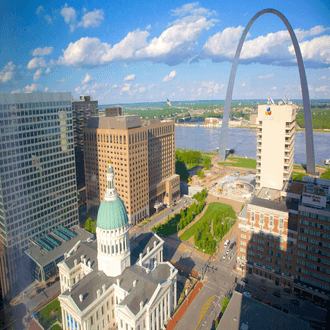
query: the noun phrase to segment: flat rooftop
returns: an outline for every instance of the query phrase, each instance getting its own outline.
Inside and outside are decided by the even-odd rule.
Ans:
[[[85,241],[88,239],[94,240],[94,235],[83,229],[77,226],[74,226],[68,229],[78,235],[67,241],[56,239],[62,243],[50,251],[43,249],[37,245],[33,245],[24,252],[34,261],[42,267],[43,267],[56,260],[62,256],[75,246],[78,241]]]
[[[264,304],[251,298],[245,296],[238,292],[234,291],[233,295],[228,305],[226,310],[219,323],[217,330],[240,330],[244,329],[249,330],[257,330],[261,329],[266,330],[289,330],[294,329],[305,330],[312,329],[307,323],[289,314],[287,314],[272,307]]]

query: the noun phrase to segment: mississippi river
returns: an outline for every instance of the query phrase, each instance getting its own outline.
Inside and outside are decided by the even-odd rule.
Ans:
[[[175,126],[175,133],[176,147],[206,151],[213,151],[218,148],[221,128],[190,127],[180,126]],[[236,155],[256,158],[257,131],[253,129],[233,128],[229,128],[228,131],[227,144],[227,148],[236,150]],[[324,133],[314,132],[314,139],[315,161],[316,165],[323,165],[320,161],[330,157],[330,133]],[[304,131],[295,132],[294,162],[298,164],[306,164],[306,156],[305,133]]]

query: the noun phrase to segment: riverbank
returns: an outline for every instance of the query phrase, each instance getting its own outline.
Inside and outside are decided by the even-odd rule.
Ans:
[[[211,129],[201,126],[195,127],[175,126],[175,144],[177,148],[196,150],[204,152],[212,151],[213,153],[219,146],[221,128],[215,128]],[[257,130],[251,129],[228,128],[227,140],[226,147],[229,149],[235,149],[235,154],[242,157],[246,157],[255,159],[257,156]],[[315,164],[323,166],[323,164],[319,161],[330,158],[329,148],[330,142],[330,134],[326,134],[326,131],[314,131]],[[305,133],[302,131],[297,131],[295,135],[294,162],[296,164],[306,164],[306,150]]]
[[[211,128],[215,128],[217,129],[222,127],[223,126],[218,124],[216,125],[208,124],[206,125],[202,123],[175,123],[175,126],[182,127],[198,127]],[[228,128],[235,128],[248,129],[255,130],[259,127],[255,126],[243,126],[235,125],[233,121],[233,123],[229,122]],[[330,129],[313,129],[313,132],[330,133]],[[296,126],[296,131],[305,131],[305,128],[297,128]]]

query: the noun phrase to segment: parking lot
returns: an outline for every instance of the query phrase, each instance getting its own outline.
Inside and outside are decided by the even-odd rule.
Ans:
[[[325,308],[317,306],[312,302],[308,300],[299,298],[299,295],[292,293],[285,292],[282,288],[274,285],[254,276],[247,275],[245,279],[239,277],[237,280],[237,290],[250,297],[290,314],[307,322],[312,322],[321,325],[325,323],[327,313]],[[247,279],[248,283],[243,282]]]

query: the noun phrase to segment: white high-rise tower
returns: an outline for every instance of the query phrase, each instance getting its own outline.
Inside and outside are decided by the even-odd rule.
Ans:
[[[291,180],[293,169],[294,143],[295,134],[296,116],[295,110],[292,105],[288,104],[277,105],[272,104],[258,106],[258,124],[257,147],[257,188],[265,187],[282,190],[285,181]]]

